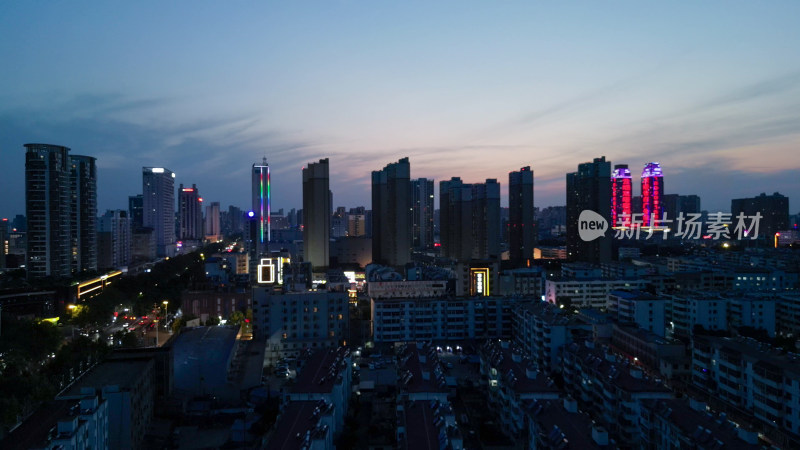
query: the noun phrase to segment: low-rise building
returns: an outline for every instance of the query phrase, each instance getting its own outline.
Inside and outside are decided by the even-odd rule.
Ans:
[[[108,419],[108,448],[121,448],[136,449],[145,448],[146,444],[144,438],[149,424],[153,416],[155,395],[155,363],[151,358],[142,360],[110,360],[97,365],[74,383],[69,389],[58,396],[58,400],[81,400],[92,392],[99,395],[101,400],[107,403]]]
[[[457,426],[454,412],[448,401],[432,400],[430,401],[407,401],[397,405],[397,428],[396,432],[397,442],[396,448],[403,450],[438,450],[442,449],[463,450],[463,439],[460,431]]]
[[[587,450],[603,450],[615,448],[614,442],[605,428],[598,424],[587,414],[579,411],[577,401],[570,397],[566,397],[562,400],[554,401],[547,400],[545,401],[533,400],[526,403],[527,416],[529,429],[528,436],[528,450],[547,450],[563,448]]]
[[[333,406],[324,400],[292,401],[284,406],[271,433],[265,437],[266,443],[264,447],[268,450],[335,450],[333,434],[334,427]]]
[[[795,434],[800,434],[800,357],[795,354],[783,355],[769,346],[750,339],[701,336],[694,336],[692,343],[692,384],[711,395],[716,399],[738,408],[752,412],[755,418],[770,426],[775,426]]]
[[[606,348],[595,347],[592,341],[584,341],[583,345],[574,342],[565,348],[563,360],[563,372],[565,389],[572,398],[576,399],[581,407],[595,418],[596,422],[601,425],[613,435],[618,443],[623,446],[634,446],[641,439],[639,421],[642,401],[648,399],[667,399],[673,397],[673,393],[662,384],[644,374],[642,370],[628,360],[619,358]]]
[[[333,437],[338,437],[344,426],[344,420],[347,413],[352,386],[352,365],[349,348],[342,347],[312,351],[306,351],[300,356],[298,373],[294,384],[284,396],[284,402],[292,402],[323,401],[327,404],[325,411],[329,411],[332,416],[332,421],[328,424],[331,429]]]
[[[437,347],[426,342],[420,344],[410,342],[400,345],[396,350],[398,361],[398,386],[400,398],[415,401],[435,400],[446,403],[449,392],[447,380],[442,364],[438,357]]]
[[[539,371],[535,362],[523,356],[523,351],[507,341],[489,340],[480,348],[481,372],[488,380],[489,400],[489,408],[493,409],[498,417],[503,428],[509,435],[516,439],[524,438],[527,432],[527,427],[525,402],[532,400],[558,400],[560,393],[553,380]]]
[[[670,330],[673,336],[691,336],[695,326],[700,326],[709,331],[728,330],[727,317],[727,300],[712,292],[692,291],[671,294],[671,312],[670,317],[671,325]]]
[[[267,339],[267,359],[276,359],[288,356],[296,356],[304,349],[335,348],[345,343],[348,338],[349,322],[348,296],[346,292],[317,291],[276,293],[269,287],[258,287],[253,289],[253,337]]]
[[[373,338],[375,342],[403,342],[421,340],[453,340],[499,338],[511,338],[511,312],[517,300],[499,297],[449,298],[445,297],[412,299],[400,298],[371,299],[371,316],[373,327]]]
[[[666,326],[666,305],[669,301],[665,298],[640,291],[622,291],[616,290],[611,292],[610,291],[608,304],[607,308],[610,314],[622,323],[632,323],[645,330],[660,336],[665,336]]]
[[[713,414],[706,410],[706,404],[695,400],[667,399],[669,400],[643,400],[642,405],[640,423],[642,427],[642,448],[657,450],[667,450],[683,448],[690,448],[700,450],[716,450],[720,449],[753,450],[762,448],[758,443],[757,433],[735,424],[728,419],[725,413]]]
[[[513,310],[513,337],[515,345],[522,349],[525,356],[535,361],[538,367],[546,373],[561,372],[561,353],[564,346],[572,342],[575,334],[581,334],[585,337],[591,337],[593,326],[590,322],[582,320],[582,316],[573,316],[551,303],[535,300],[528,302],[520,302]]]
[[[0,444],[4,449],[11,450],[45,449],[50,450],[110,449],[108,401],[98,397],[92,388],[87,388],[79,399],[51,401],[43,405],[7,436]]]
[[[622,279],[596,278],[585,279],[575,278],[554,277],[546,279],[545,286],[545,300],[551,303],[558,303],[559,299],[569,298],[573,307],[578,308],[590,308],[603,309],[607,307],[608,297],[611,291],[620,290],[643,290],[647,285],[647,280],[638,278]]]

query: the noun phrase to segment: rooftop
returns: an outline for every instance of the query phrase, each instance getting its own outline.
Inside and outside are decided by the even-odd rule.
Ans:
[[[215,326],[185,329],[176,337],[173,344],[174,378],[174,385],[184,391],[201,391],[208,388],[212,389],[227,385],[228,365],[236,341],[237,329],[233,328]]]
[[[645,292],[638,290],[613,290],[608,294],[618,297],[622,299],[634,301],[650,301],[665,300],[665,298],[661,297]]]
[[[77,403],[75,400],[56,400],[44,404],[29,417],[17,428],[12,432],[6,436],[4,440],[0,441],[0,447],[7,450],[26,450],[30,448],[44,447],[50,435],[50,430],[57,425],[59,420],[63,420],[75,416],[69,412],[73,406]]]
[[[547,401],[528,400],[524,405],[526,412],[537,425],[542,435],[541,439],[550,440],[553,444],[564,442],[568,444],[562,448],[589,450],[594,449],[612,448],[608,446],[600,446],[592,439],[592,430],[593,422],[590,416],[575,409],[572,413],[563,406],[573,400],[567,399],[563,401]],[[555,444],[552,448],[558,448]]]
[[[723,448],[727,450],[734,450],[757,449],[762,447],[750,444],[739,438],[737,432],[737,426],[729,420],[724,413],[714,414],[707,412],[702,404],[692,406],[690,402],[680,399],[669,399],[667,400],[644,400],[642,405],[648,408],[656,414],[669,420],[669,422],[675,425],[694,442],[705,444],[716,442],[717,448]],[[716,448],[712,444],[710,448]]]
[[[427,392],[447,392],[445,376],[440,363],[436,347],[428,343],[412,343],[403,344],[398,350],[398,381],[402,388],[412,393]]]
[[[416,450],[437,450],[441,449],[440,443],[450,436],[458,434],[457,428],[453,425],[448,426],[443,418],[445,412],[443,408],[449,410],[450,406],[435,401],[420,401],[410,402],[404,405],[404,415],[406,432],[405,447],[401,443],[399,447]]]
[[[502,377],[504,384],[510,387],[514,391],[520,393],[555,393],[559,392],[553,381],[540,372],[533,362],[522,356],[522,352],[509,343],[492,340],[486,342],[480,349],[481,358],[488,366],[497,370],[498,375]]]
[[[328,393],[332,391],[334,385],[342,380],[342,374],[348,370],[348,358],[350,354],[350,350],[344,347],[340,347],[336,349],[329,349],[319,350],[309,354],[297,376],[295,384],[292,389],[292,393]]]
[[[291,401],[285,407],[281,413],[275,427],[274,432],[266,446],[266,450],[301,450],[307,444],[316,437],[324,437],[326,433],[330,432],[327,425],[320,425],[320,419],[331,407],[323,401]]]
[[[97,365],[82,377],[75,382],[69,389],[58,396],[60,398],[82,398],[81,389],[88,388],[100,389],[106,386],[116,385],[122,390],[127,390],[134,386],[139,379],[145,374],[149,366],[154,364],[152,359],[133,359],[129,360],[108,360]]]
[[[619,358],[604,348],[593,348],[573,342],[565,348],[565,354],[572,354],[577,362],[588,372],[593,373],[598,380],[607,380],[611,384],[628,393],[644,392],[665,393],[671,392],[668,388],[645,375],[626,359]]]

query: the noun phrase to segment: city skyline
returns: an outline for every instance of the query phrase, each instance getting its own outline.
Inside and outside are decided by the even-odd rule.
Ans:
[[[138,167],[171,167],[179,183],[199,185],[208,200],[243,207],[249,204],[248,163],[266,156],[272,171],[273,210],[301,206],[301,167],[311,161],[329,157],[334,206],[369,205],[370,171],[407,155],[413,167],[411,177],[443,181],[457,175],[469,181],[506,177],[506,173],[528,165],[536,172],[536,207],[566,204],[564,176],[580,163],[604,155],[613,164],[626,164],[636,173],[648,162],[659,161],[668,180],[665,194],[699,194],[707,211],[729,211],[731,199],[778,191],[791,198],[798,187],[796,173],[800,166],[800,63],[800,33],[792,23],[800,5],[784,1],[765,8],[745,3],[717,5],[547,5],[509,4],[502,8],[485,5],[402,5],[326,4],[315,9],[294,5],[159,5],[158,9],[137,5],[97,5],[81,8],[30,2],[0,6],[0,24],[13,38],[0,42],[0,56],[13,69],[0,74],[0,156],[2,163],[0,215],[7,218],[24,212],[24,143],[39,142],[65,146],[97,158],[98,211],[124,209],[127,197],[139,193]],[[60,30],[57,42],[50,33],[28,33],[31,27]],[[508,186],[501,182],[503,206],[507,203]]]

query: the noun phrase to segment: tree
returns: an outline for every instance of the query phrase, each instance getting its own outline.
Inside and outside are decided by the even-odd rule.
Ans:
[[[218,317],[213,316],[209,316],[209,317],[205,323],[205,326],[215,326],[220,324],[220,321]]]
[[[240,311],[236,310],[230,314],[230,315],[227,323],[231,325],[241,325],[244,323],[245,319],[245,314]]]

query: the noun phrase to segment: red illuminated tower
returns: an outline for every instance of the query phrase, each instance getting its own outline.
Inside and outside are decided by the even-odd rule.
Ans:
[[[643,226],[651,226],[650,220],[652,214],[656,219],[652,226],[658,226],[659,221],[662,217],[664,188],[662,170],[658,162],[651,162],[646,164],[642,172],[641,181],[642,202]]]
[[[611,216],[612,226],[627,226],[630,224],[632,209],[632,184],[631,173],[627,165],[621,164],[616,166],[612,176],[611,190]]]

